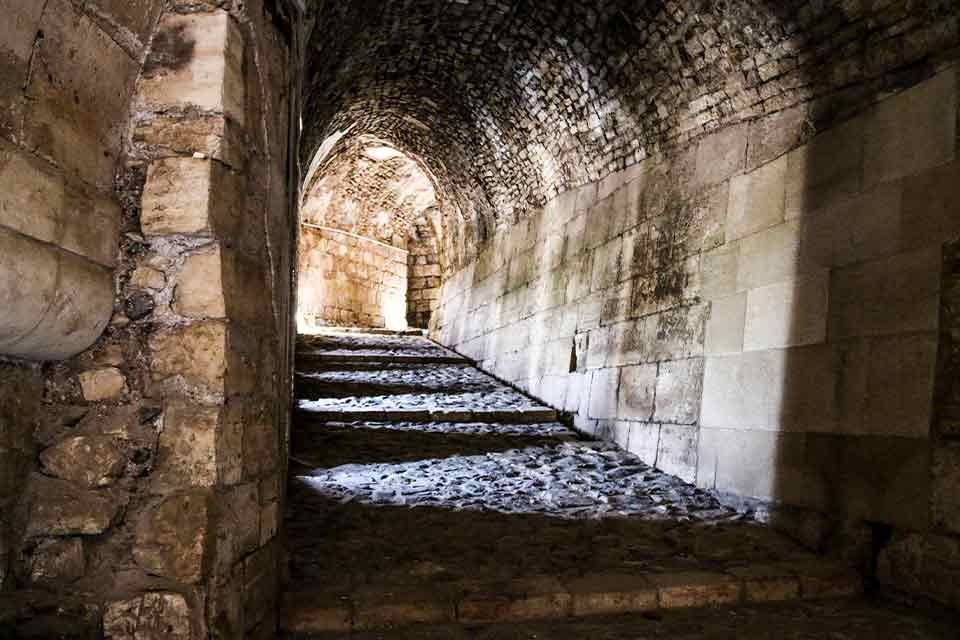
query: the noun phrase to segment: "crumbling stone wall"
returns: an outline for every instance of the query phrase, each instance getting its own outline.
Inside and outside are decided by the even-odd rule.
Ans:
[[[322,326],[349,326],[400,329],[406,328],[407,252],[370,239],[334,229],[303,224],[301,228],[298,277],[299,285],[297,317],[299,330],[307,333]]]
[[[0,458],[3,462],[4,536],[1,543],[6,592],[0,598],[0,627],[31,637],[202,638],[272,637],[280,551],[277,544],[289,399],[294,219],[288,165],[292,33],[287,5],[274,2],[25,2],[6,0],[0,11],[16,18],[3,26],[36,38],[13,59],[37,75],[38,91],[15,104],[24,133],[35,118],[37,134],[12,133],[7,138],[33,155],[3,147],[10,184],[54,185],[17,194],[0,209],[0,222],[49,218],[47,237],[17,227],[19,243],[29,235],[47,249],[99,264],[106,279],[106,306],[79,283],[72,292],[80,301],[57,310],[58,294],[44,294],[57,321],[100,327],[69,345],[40,334],[33,342],[59,350],[5,352],[39,358],[68,358],[40,365],[4,364],[0,406]],[[68,262],[63,258],[49,269],[70,287]],[[7,295],[10,270],[0,268],[0,296]]]
[[[579,429],[614,440],[657,467],[704,487],[808,510],[775,510],[772,515],[814,544],[832,548],[868,565],[872,534],[866,522],[884,524],[898,533],[881,557],[881,579],[957,605],[956,578],[960,569],[953,504],[959,500],[949,431],[932,434],[943,243],[960,237],[960,220],[953,205],[958,163],[959,71],[949,64],[933,76],[810,138],[791,111],[721,130],[678,152],[652,159],[560,197],[492,241],[475,262],[446,280],[434,334],[502,377],[572,413]],[[823,513],[842,525],[796,514]]]

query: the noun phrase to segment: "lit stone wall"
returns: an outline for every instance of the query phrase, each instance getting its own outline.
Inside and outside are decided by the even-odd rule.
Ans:
[[[298,307],[297,312],[298,330],[305,334],[324,326],[349,326],[400,329],[406,329],[407,263],[407,252],[371,239],[329,228],[301,225]]]
[[[505,379],[573,414],[578,429],[615,441],[655,466],[706,488],[801,508],[773,510],[778,521],[809,542],[851,554],[867,565],[869,522],[893,525],[895,542],[881,554],[881,579],[960,605],[957,505],[960,499],[954,429],[931,436],[936,380],[943,244],[960,236],[956,188],[958,177],[958,73],[949,66],[932,77],[807,140],[790,111],[719,131],[672,155],[651,159],[560,197],[495,239],[472,264],[447,279],[433,334]],[[817,512],[845,524],[826,526]]]
[[[438,210],[424,212],[411,226],[407,244],[408,250],[408,263],[407,322],[412,327],[427,328],[433,313],[439,304],[442,279],[442,267],[440,261],[440,239],[435,229],[441,215]]]

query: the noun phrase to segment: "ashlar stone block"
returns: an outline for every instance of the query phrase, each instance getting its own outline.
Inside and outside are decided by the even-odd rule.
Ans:
[[[92,487],[106,486],[113,483],[122,472],[126,461],[124,454],[117,445],[115,438],[107,436],[75,436],[67,439],[43,451],[39,456],[45,472],[60,478]]]
[[[238,123],[243,125],[245,92],[242,70],[243,40],[239,28],[225,11],[218,10],[210,13],[168,14],[162,20],[150,55],[146,63],[140,85],[140,98],[142,105],[159,111],[168,106],[197,107],[205,111],[225,114]]]

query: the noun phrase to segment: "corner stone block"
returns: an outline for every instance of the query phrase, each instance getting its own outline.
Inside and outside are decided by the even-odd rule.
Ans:
[[[175,234],[210,236],[219,231],[223,233],[228,231],[225,226],[237,212],[229,211],[231,199],[236,197],[237,186],[231,178],[230,172],[218,162],[204,159],[179,157],[158,160],[150,164],[143,193],[141,223],[144,234],[148,237]]]
[[[239,28],[225,11],[215,11],[210,13],[169,14],[161,21],[150,56],[145,65],[139,89],[141,106],[159,111],[171,106],[197,107],[205,111],[224,114],[242,125],[244,120],[245,92],[242,70],[243,40]]]
[[[158,491],[166,488],[175,490],[193,487],[213,487],[218,481],[216,447],[220,422],[220,409],[216,407],[193,405],[181,402],[170,402],[164,411],[163,430],[160,435],[157,466],[153,476],[153,489]]]
[[[173,306],[174,311],[183,316],[193,318],[221,318],[225,316],[225,306],[223,286],[221,250],[217,247],[212,247],[187,257],[176,281]]]
[[[187,385],[203,387],[213,393],[223,393],[226,370],[227,328],[222,322],[204,322],[173,329],[153,336],[149,342],[153,358],[152,369],[154,379],[159,382],[179,376]]]
[[[107,640],[192,640],[193,636],[191,628],[189,604],[181,594],[154,592],[129,600],[111,602],[107,606],[103,621],[104,635]]]
[[[208,496],[203,493],[193,493],[166,498],[149,508],[141,515],[136,527],[136,538],[133,552],[136,563],[148,573],[190,584],[198,582],[203,577],[203,560],[208,538]]]

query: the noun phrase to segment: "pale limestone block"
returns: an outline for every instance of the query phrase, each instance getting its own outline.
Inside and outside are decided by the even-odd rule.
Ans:
[[[733,240],[748,236],[781,223],[784,219],[785,211],[785,181],[787,166],[786,155],[779,159],[757,169],[751,173],[735,177],[731,181],[729,191],[729,202],[726,219],[726,240]]]
[[[698,428],[694,426],[686,426],[665,424],[661,426],[658,446],[656,467],[664,472],[678,477],[686,482],[694,482],[696,477],[698,448]]]
[[[801,270],[800,254],[800,221],[794,220],[770,228],[743,239],[739,242],[739,253],[737,261],[737,291],[742,291],[773,283],[785,281],[796,277]]]
[[[147,62],[139,90],[139,100],[143,107],[159,110],[171,106],[194,106],[206,111],[225,114],[238,123],[243,125],[245,92],[242,70],[243,40],[239,29],[227,12],[218,10],[210,13],[179,14],[171,13],[165,16],[159,26],[159,37],[163,47],[155,48]]]
[[[589,417],[597,419],[617,418],[619,379],[620,381],[620,370],[616,368],[607,368],[595,371],[591,382],[589,406]]]
[[[640,458],[644,462],[652,466],[656,465],[657,452],[659,447],[660,425],[648,423],[631,423],[631,436],[629,446],[629,451]]]
[[[654,409],[654,395],[657,383],[657,365],[627,366],[621,370],[617,416],[622,419],[649,421]]]
[[[112,187],[114,170],[121,151],[122,135],[129,112],[129,103],[139,65],[93,21],[67,0],[49,0],[38,30],[45,35],[37,41],[32,61],[34,70],[43,69],[31,74],[27,90],[30,108],[24,116],[23,143],[40,155],[77,174],[87,183],[104,188]]]
[[[208,234],[214,229],[210,202],[213,177],[213,163],[208,160],[189,158],[168,158],[152,162],[149,167],[143,196],[141,222],[144,233],[149,236],[179,233],[186,234]]]
[[[112,367],[83,372],[78,375],[83,394],[85,400],[94,402],[117,399],[127,392],[126,377],[117,369]]]
[[[869,187],[876,184],[915,174],[924,170],[955,160],[957,124],[957,75],[955,69],[948,69],[940,74],[875,106],[867,119],[864,170],[865,186]]]
[[[226,313],[222,272],[221,253],[220,247],[212,247],[187,257],[177,278],[173,304],[174,311],[183,316],[193,318],[223,318]],[[253,285],[254,281],[247,284]]]
[[[631,426],[633,423],[628,422],[617,421],[613,422],[611,427],[612,433],[612,441],[624,450],[629,450],[629,443]]]
[[[786,219],[792,219],[830,204],[839,202],[860,193],[862,178],[864,135],[864,116],[860,116],[848,122],[822,133],[805,145],[788,154],[786,184]]]
[[[656,422],[689,425],[695,424],[699,421],[704,369],[704,358],[689,359],[660,363],[656,379],[656,406],[653,417]]]
[[[738,353],[743,351],[746,304],[747,293],[741,293],[729,297],[712,300],[710,314],[707,324],[705,342],[705,352],[709,355],[718,355]]]
[[[163,427],[159,438],[156,468],[152,476],[154,491],[166,489],[174,490],[191,487],[210,487],[216,485],[218,477],[217,441],[221,423],[219,407],[195,406],[180,402],[169,402],[164,410]],[[239,450],[230,453],[236,456],[240,454]]]
[[[705,252],[702,257],[701,268],[701,292],[704,300],[712,300],[732,294],[737,291],[737,279],[740,248],[738,242],[732,242],[721,246],[713,250]]]
[[[729,126],[718,132],[709,135],[702,139],[698,145],[696,153],[695,174],[695,185],[702,186],[717,184],[743,171],[745,166],[748,131],[748,124]]]
[[[706,428],[721,428],[730,427],[768,429],[776,429],[779,423],[786,377],[787,353],[781,350],[767,350],[726,356],[710,357],[706,358],[701,411],[701,425]]]
[[[750,351],[820,343],[826,339],[829,286],[829,273],[825,270],[814,275],[753,289],[747,292],[743,351]]]
[[[223,323],[216,322],[204,322],[155,334],[150,340],[150,347],[152,354],[152,370],[154,379],[160,381],[179,376],[188,384],[202,386],[214,393],[223,391],[226,366],[227,330]]]

